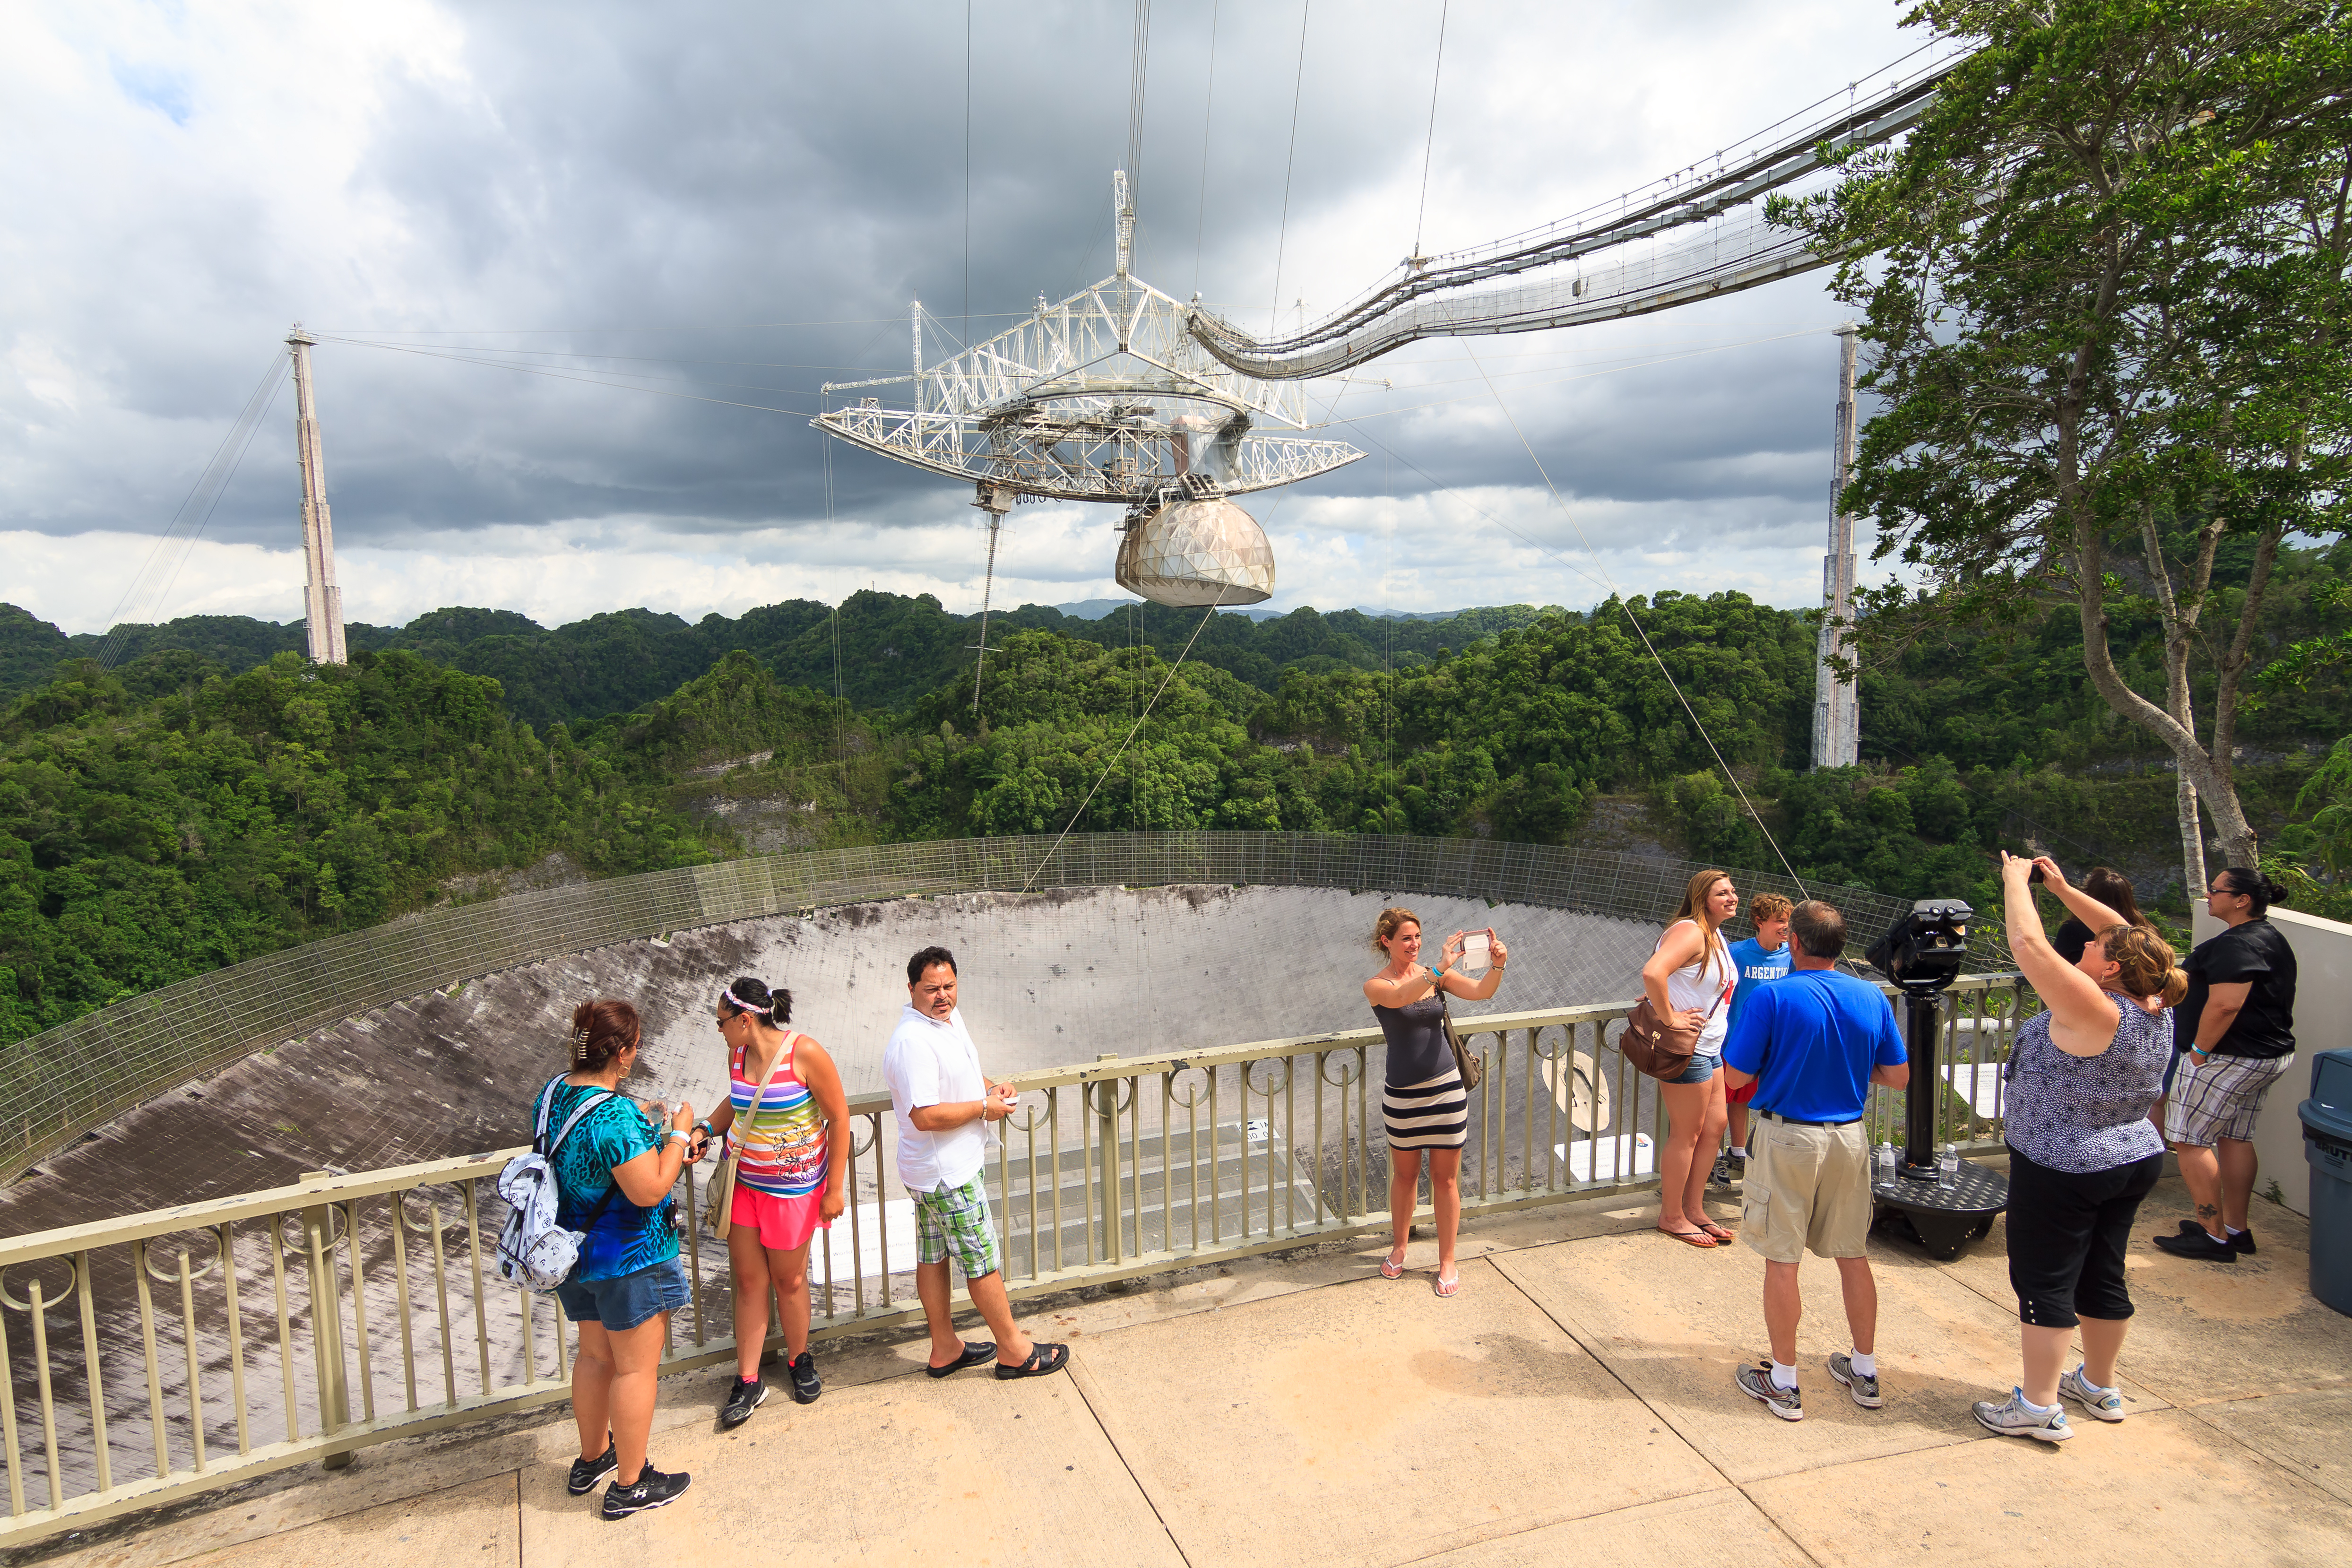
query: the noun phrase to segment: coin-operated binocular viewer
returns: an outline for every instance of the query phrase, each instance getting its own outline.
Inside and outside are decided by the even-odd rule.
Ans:
[[[1903,1150],[1893,1169],[1874,1166],[1873,1190],[1877,1217],[1896,1219],[1937,1260],[1956,1258],[1966,1242],[1984,1237],[2009,1200],[2006,1175],[1956,1158],[1940,1163],[1934,1137],[1937,1104],[1947,1089],[1938,1053],[1942,1037],[1939,995],[1958,976],[1968,952],[1967,937],[1973,909],[1958,900],[1921,900],[1868,950],[1867,960],[1903,992],[1908,1068]]]

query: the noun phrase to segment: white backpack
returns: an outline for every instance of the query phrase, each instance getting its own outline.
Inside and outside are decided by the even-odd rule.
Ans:
[[[497,1268],[501,1277],[535,1292],[551,1293],[572,1273],[587,1230],[592,1228],[617,1189],[617,1182],[592,1209],[580,1232],[562,1229],[557,1223],[560,1192],[551,1162],[562,1142],[590,1111],[618,1095],[609,1090],[587,1100],[565,1122],[551,1142],[547,1134],[554,1089],[563,1079],[560,1077],[547,1084],[538,1109],[532,1151],[509,1161],[498,1178],[498,1191],[510,1209],[497,1243]]]

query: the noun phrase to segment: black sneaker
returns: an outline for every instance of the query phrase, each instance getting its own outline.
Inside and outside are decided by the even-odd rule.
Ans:
[[[1722,1187],[1731,1186],[1734,1180],[1728,1154],[1717,1156],[1713,1165],[1709,1177],[1710,1184]]]
[[[2228,1241],[2215,1240],[2201,1226],[2178,1235],[2159,1235],[2152,1238],[2153,1245],[2159,1250],[2177,1257],[2219,1263],[2234,1263],[2241,1255],[2239,1248]]]
[[[2251,1228],[2226,1235],[2228,1242],[2234,1251],[2244,1256],[2254,1255],[2257,1249]],[[2186,1236],[2193,1232],[2203,1232],[2203,1226],[2195,1220],[2184,1220],[2179,1223],[2179,1234]]]
[[[636,1483],[625,1487],[615,1479],[608,1488],[603,1499],[601,1515],[607,1521],[667,1505],[686,1491],[690,1484],[690,1475],[684,1473],[669,1474],[659,1471],[649,1462],[644,1465]]]
[[[722,1430],[732,1429],[743,1424],[768,1396],[769,1391],[762,1379],[756,1377],[750,1379],[738,1379],[732,1384],[718,1418]]]
[[[567,1490],[572,1497],[583,1496],[593,1489],[596,1482],[617,1468],[616,1446],[608,1441],[608,1447],[603,1457],[593,1459],[577,1458],[572,1462],[567,1479]]]
[[[814,1403],[823,1393],[823,1384],[814,1365],[813,1352],[805,1351],[786,1364],[790,1378],[792,1396],[795,1402],[805,1405]]]

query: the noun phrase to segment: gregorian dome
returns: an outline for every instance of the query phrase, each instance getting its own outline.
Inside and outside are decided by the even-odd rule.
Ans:
[[[1177,501],[1161,507],[1127,526],[1117,556],[1115,576],[1119,585],[1146,599],[1168,605],[1243,605],[1268,600],[1275,587],[1276,569],[1272,549],[1260,525],[1241,507],[1220,497]]]

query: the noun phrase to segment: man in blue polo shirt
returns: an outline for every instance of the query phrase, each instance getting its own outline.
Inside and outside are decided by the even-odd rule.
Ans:
[[[1869,1154],[1861,1122],[1873,1083],[1902,1089],[1908,1079],[1907,1055],[1891,1007],[1875,985],[1833,968],[1845,945],[1845,927],[1839,911],[1820,900],[1806,900],[1790,912],[1791,973],[1757,991],[1730,1028],[1722,1057],[1729,1089],[1755,1081],[1751,1161],[1744,1190],[1743,1235],[1766,1258],[1764,1310],[1772,1354],[1767,1361],[1735,1372],[1739,1388],[1787,1421],[1803,1418],[1794,1360],[1801,1306],[1798,1271],[1804,1249],[1836,1262],[1854,1348],[1829,1357],[1828,1372],[1865,1409],[1882,1405],[1874,1358],[1877,1295],[1865,1250],[1873,1211]]]

